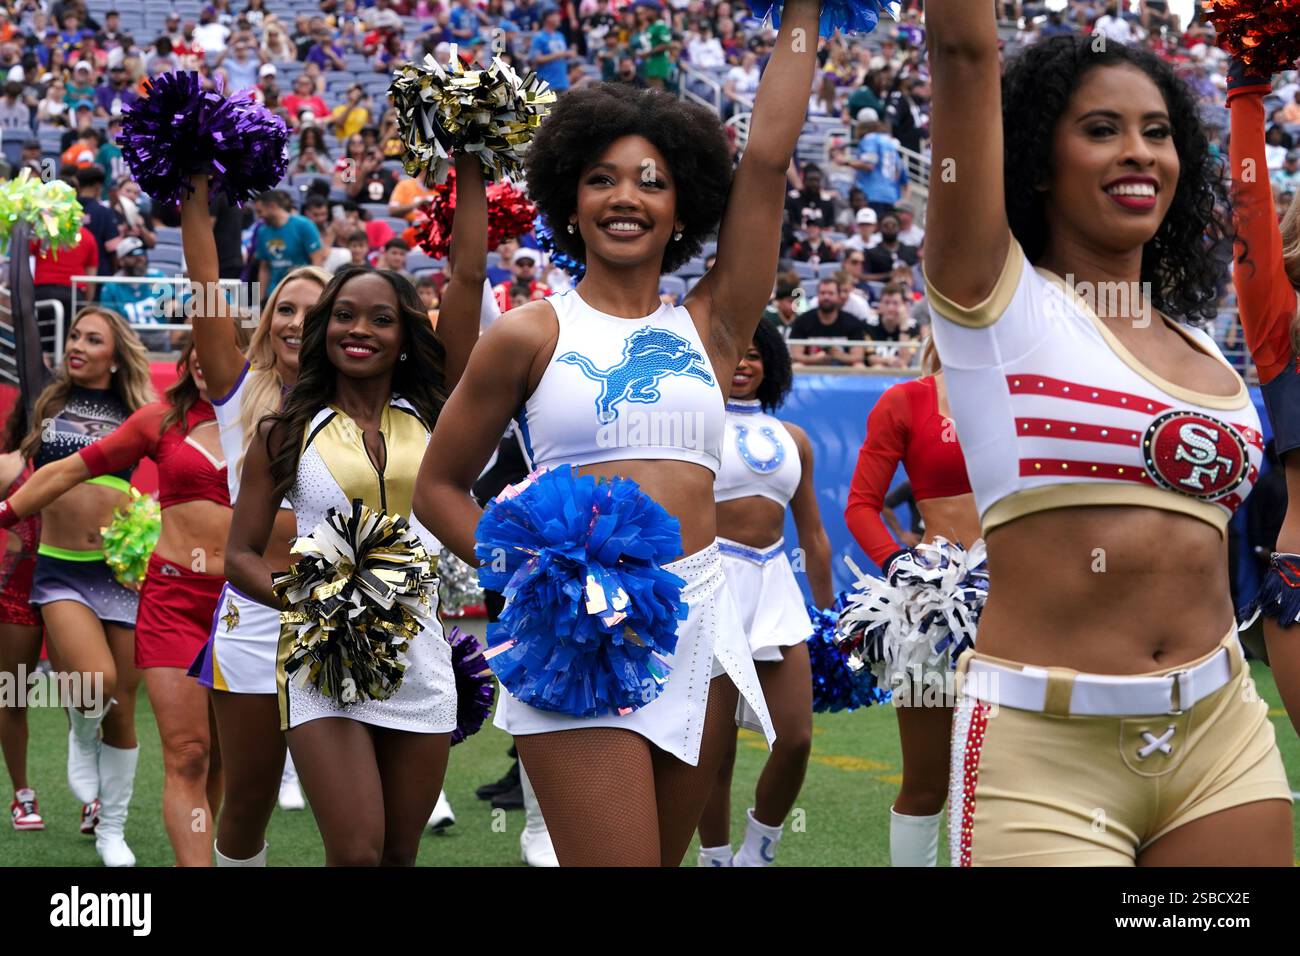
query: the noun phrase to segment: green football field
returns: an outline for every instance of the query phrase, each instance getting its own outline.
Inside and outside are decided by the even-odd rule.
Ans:
[[[881,707],[849,714],[816,715],[813,750],[805,785],[781,844],[777,866],[887,866],[889,808],[900,780],[901,765],[896,723],[891,707]],[[495,812],[472,793],[478,785],[497,779],[509,766],[507,735],[488,725],[477,735],[453,749],[446,784],[457,822],[443,835],[425,834],[419,859],[420,866],[520,865],[518,840],[523,823],[523,811]],[[99,866],[92,839],[78,832],[79,806],[66,787],[65,775],[67,722],[61,711],[46,708],[30,711],[31,743],[29,762],[47,825],[45,832],[16,832],[0,821],[0,866]],[[170,866],[173,861],[161,820],[162,764],[154,719],[142,685],[137,717],[142,753],[126,836],[141,866]],[[276,811],[268,834],[271,865],[321,865],[325,858],[311,813]],[[760,737],[742,732],[733,789],[733,845],[738,845],[743,832],[744,813],[767,751]],[[1269,670],[1256,664],[1254,678],[1269,704],[1293,788],[1300,789],[1300,742],[1280,706]],[[694,845],[684,865],[695,865]],[[939,857],[946,861],[946,840]]]

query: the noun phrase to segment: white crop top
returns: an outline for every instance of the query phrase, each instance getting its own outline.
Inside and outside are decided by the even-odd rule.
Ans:
[[[240,484],[243,461],[247,446],[242,419],[242,401],[246,391],[255,376],[266,373],[253,370],[247,361],[234,386],[227,395],[211,400],[219,430],[219,441],[226,463],[227,481],[232,504],[237,500]],[[279,506],[284,509],[291,509],[292,505],[286,497]]]
[[[1031,266],[1014,239],[1006,263],[992,294],[981,304],[968,309],[953,303],[927,283],[935,341],[944,368],[952,411],[984,531],[1037,511],[1076,506],[1143,506],[1186,513],[1212,524],[1222,532],[1257,480],[1263,446],[1260,419],[1243,381],[1232,396],[1209,395],[1172,384],[1141,364],[1100,320],[1088,303],[1054,274]],[[1157,314],[1152,321],[1165,321],[1194,346],[1231,368],[1210,337],[1200,330],[1175,323]]]
[[[732,400],[726,403],[726,427],[722,444],[721,465],[715,480],[715,501],[720,502],[762,495],[786,508],[794,495],[801,477],[801,464],[798,448],[786,427],[776,418],[764,412],[758,400]]]
[[[688,310],[664,304],[650,316],[634,319],[620,318],[594,310],[574,289],[548,298],[558,318],[559,334],[554,353],[533,394],[527,400],[517,419],[531,467],[565,464],[582,465],[630,459],[665,459],[693,462],[718,473],[725,416],[723,396]]]

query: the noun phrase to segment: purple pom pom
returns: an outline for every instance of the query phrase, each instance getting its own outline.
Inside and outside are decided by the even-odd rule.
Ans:
[[[224,192],[232,203],[240,204],[279,184],[288,167],[287,145],[288,131],[282,120],[248,97],[227,98],[219,91],[204,91],[202,77],[196,72],[163,73],[149,81],[149,92],[126,108],[119,143],[125,160],[140,187],[156,201],[174,206],[192,191],[188,180],[198,173],[212,176],[211,191]]]
[[[490,712],[495,698],[495,680],[488,664],[483,655],[483,649],[476,637],[453,626],[446,639],[452,650],[452,662],[457,694],[457,725],[451,736],[451,746],[458,744],[479,731]]]

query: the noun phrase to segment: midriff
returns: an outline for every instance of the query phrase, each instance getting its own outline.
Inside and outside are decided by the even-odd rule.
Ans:
[[[1175,666],[1212,652],[1235,621],[1229,588],[1227,543],[1214,526],[1183,514],[1147,508],[1105,507],[1059,509],[1033,513],[992,530],[987,538],[991,590],[979,624],[978,647],[987,654],[1027,664],[1064,667],[1099,674],[1135,674]]]

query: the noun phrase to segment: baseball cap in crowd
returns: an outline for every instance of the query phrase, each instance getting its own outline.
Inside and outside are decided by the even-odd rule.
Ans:
[[[259,77],[273,76],[277,74],[277,69],[272,63],[263,63],[259,69]]]
[[[872,209],[868,207],[863,207],[857,211],[855,220],[858,225],[864,224],[877,225],[877,213]]]
[[[815,207],[806,207],[802,213],[802,219],[805,224],[816,224],[820,225],[822,222],[822,214],[821,210]]]
[[[787,281],[777,280],[774,297],[776,299],[792,298],[799,287],[798,283],[791,283]]]
[[[1291,162],[1300,161],[1300,149],[1292,149],[1286,153],[1285,158],[1286,161]]]
[[[133,237],[126,237],[119,242],[116,248],[116,255],[120,258],[134,255],[147,256],[147,252],[143,243],[140,239]]]
[[[903,201],[896,204],[892,210],[896,213],[910,213],[915,215],[915,208],[913,204],[907,201]]]
[[[879,114],[874,108],[862,108],[856,115],[856,119],[858,123],[870,123],[879,121]]]
[[[83,60],[77,63],[74,68],[74,72],[85,70],[88,71],[92,70],[91,64]]]
[[[78,110],[84,109],[93,111],[94,106],[89,100],[81,100],[76,104],[75,109]]]
[[[529,247],[520,247],[514,254],[512,258],[512,264],[517,264],[522,261],[527,260],[536,263],[540,260],[540,255],[537,250]]]

